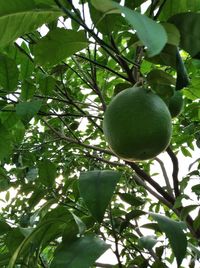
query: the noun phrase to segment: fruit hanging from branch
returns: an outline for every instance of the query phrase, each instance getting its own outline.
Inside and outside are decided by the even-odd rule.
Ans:
[[[170,142],[172,130],[171,116],[167,106],[160,97],[149,90],[141,87],[132,87],[124,90],[117,95],[116,95],[108,106],[104,116],[103,127],[105,137],[111,149],[116,155],[125,160],[132,161],[140,161],[153,158],[166,149]]]

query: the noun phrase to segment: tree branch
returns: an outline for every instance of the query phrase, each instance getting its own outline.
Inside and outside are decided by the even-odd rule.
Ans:
[[[178,173],[179,169],[178,160],[176,156],[173,151],[172,151],[170,147],[168,147],[166,151],[167,151],[167,152],[170,157],[173,164],[173,170],[172,174],[174,189],[175,195],[177,198],[180,194],[179,187],[178,177]]]
[[[126,162],[136,173],[139,177],[143,179],[156,189],[158,193],[160,193],[167,201],[173,205],[175,201],[174,198],[165,191],[163,189],[160,185],[156,182],[145,172],[141,169],[140,168],[136,163],[132,162],[130,162],[126,161]]]

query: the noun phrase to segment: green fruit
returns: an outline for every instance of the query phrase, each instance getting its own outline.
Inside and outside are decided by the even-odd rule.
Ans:
[[[184,99],[183,101],[182,93],[179,91],[175,91],[174,95],[170,98],[168,106],[169,108],[169,112],[170,110],[171,116],[172,118],[176,117],[182,112],[184,104]]]
[[[109,104],[105,113],[103,124],[103,128],[106,139],[112,151],[118,156],[125,160],[132,161],[138,161],[150,159],[162,152],[169,144],[172,130],[171,117],[167,106],[161,98],[150,91],[139,87],[133,87],[124,90],[114,97],[110,104]]]

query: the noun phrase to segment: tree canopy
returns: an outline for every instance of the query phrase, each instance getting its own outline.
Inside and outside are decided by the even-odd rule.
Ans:
[[[200,233],[199,200],[200,196],[199,169],[200,158],[194,158],[195,152],[199,152],[200,142],[200,0],[194,0],[134,0],[117,1],[103,0],[0,0],[0,189],[1,193],[0,206],[0,267],[17,268],[43,268],[136,267],[140,268],[189,267],[199,267],[200,251],[199,245]],[[179,92],[184,98],[182,113],[172,119],[173,129],[171,143],[163,154],[147,161],[135,162],[124,161],[115,155],[109,147],[104,136],[102,123],[106,109],[113,97],[123,90],[135,85],[145,87],[161,97],[168,106],[172,97]],[[103,263],[97,259],[110,248],[116,257],[115,264]],[[180,164],[188,166],[187,174],[183,174],[179,169]],[[169,159],[172,167],[172,172],[167,164]],[[189,159],[183,164],[183,156]]]

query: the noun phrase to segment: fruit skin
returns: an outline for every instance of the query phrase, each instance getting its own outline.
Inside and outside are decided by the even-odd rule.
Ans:
[[[111,149],[116,155],[125,160],[132,161],[140,161],[150,159],[154,157],[166,149],[170,142],[172,129],[171,116],[167,106],[161,98],[150,91],[146,89],[138,87],[134,87],[126,89],[115,96],[108,106],[103,121],[103,129],[105,137]]]
[[[182,96],[182,93],[179,91],[175,91],[173,96],[170,99],[168,105],[169,110],[171,114],[172,119],[173,118],[178,116],[182,112],[184,104],[184,100]]]

